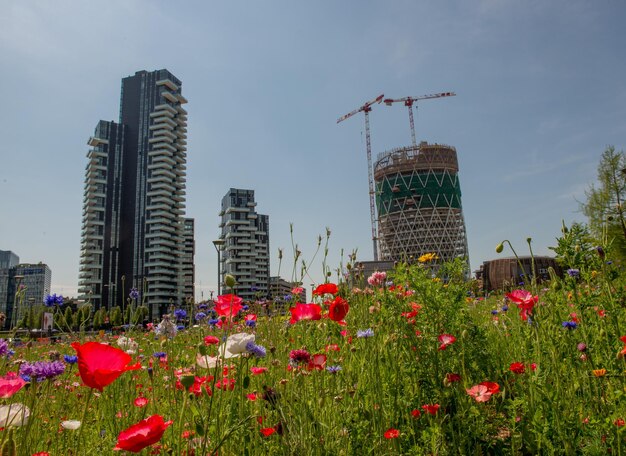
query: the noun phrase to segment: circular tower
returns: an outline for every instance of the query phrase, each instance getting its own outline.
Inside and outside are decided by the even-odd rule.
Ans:
[[[455,147],[423,142],[418,145],[395,149],[380,154],[374,166],[374,173],[379,229],[379,238],[380,259],[384,260],[413,262],[426,253],[434,253],[439,257],[438,264],[461,257],[469,264],[465,225],[462,211],[460,183],[458,177],[458,161]]]

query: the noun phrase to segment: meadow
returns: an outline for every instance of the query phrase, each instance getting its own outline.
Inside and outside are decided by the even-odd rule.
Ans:
[[[266,308],[243,302],[230,292],[209,303],[189,304],[158,325],[143,330],[130,328],[122,333],[68,331],[55,341],[48,338],[19,342],[10,338],[0,341],[0,355],[3,359],[0,384],[1,455],[94,455],[98,454],[211,455],[368,455],[537,454],[622,454],[626,447],[625,361],[626,347],[626,282],[622,268],[611,261],[609,252],[590,244],[576,232],[565,229],[555,250],[568,273],[537,284],[529,270],[527,282],[487,295],[479,295],[473,282],[465,280],[461,262],[446,264],[434,274],[428,254],[412,265],[399,264],[393,273],[372,275],[368,281],[319,284],[311,303],[296,303],[292,297],[285,312],[267,315]]]

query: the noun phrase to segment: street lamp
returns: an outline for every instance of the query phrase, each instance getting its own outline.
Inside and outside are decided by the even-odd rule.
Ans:
[[[219,297],[221,294],[221,263],[220,252],[222,247],[225,243],[225,239],[218,239],[213,241],[213,243],[217,252],[218,274],[218,285],[217,283],[218,288],[217,293]]]

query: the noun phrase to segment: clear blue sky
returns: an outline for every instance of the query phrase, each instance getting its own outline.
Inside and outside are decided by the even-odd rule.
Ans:
[[[121,78],[140,70],[168,69],[183,81],[183,93],[189,101],[187,215],[196,219],[196,282],[206,291],[216,289],[216,256],[211,240],[218,236],[220,200],[230,187],[255,189],[259,212],[269,214],[273,274],[277,273],[277,250],[281,247],[291,256],[290,223],[294,223],[294,236],[307,261],[313,256],[317,235],[332,229],[328,265],[337,268],[341,248],[347,253],[356,248],[360,259],[372,259],[363,115],[337,125],[335,119],[381,93],[391,97],[415,96],[438,91],[456,91],[457,97],[421,102],[416,120],[418,139],[456,146],[472,269],[495,256],[494,245],[508,237],[524,253],[525,238],[532,237],[535,253],[550,253],[562,221],[584,220],[576,203],[595,179],[598,160],[607,144],[626,149],[626,4],[620,1],[359,1],[174,2],[113,0],[105,2],[4,0],[0,17],[0,249],[15,251],[23,262],[45,262],[52,268],[54,293],[76,294],[86,143],[98,120],[118,119]],[[371,114],[373,154],[410,143],[406,107],[379,105]],[[322,280],[319,255],[312,266],[314,281]],[[289,279],[291,266],[284,263],[280,274]]]

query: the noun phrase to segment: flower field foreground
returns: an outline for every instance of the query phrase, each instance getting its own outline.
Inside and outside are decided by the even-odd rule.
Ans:
[[[69,337],[55,344],[46,340],[17,345],[0,340],[0,355],[4,358],[0,382],[0,437],[6,454],[32,455],[143,454],[199,455],[318,454],[346,455],[385,454],[605,454],[626,452],[626,364],[626,281],[618,268],[599,260],[538,290],[520,288],[484,299],[471,296],[468,283],[444,267],[435,279],[425,265],[401,266],[385,280],[375,276],[366,289],[320,284],[311,303],[292,303],[288,313],[257,317],[254,304],[247,306],[231,294],[189,310],[207,316],[190,328],[128,332],[121,337],[103,333]]]

